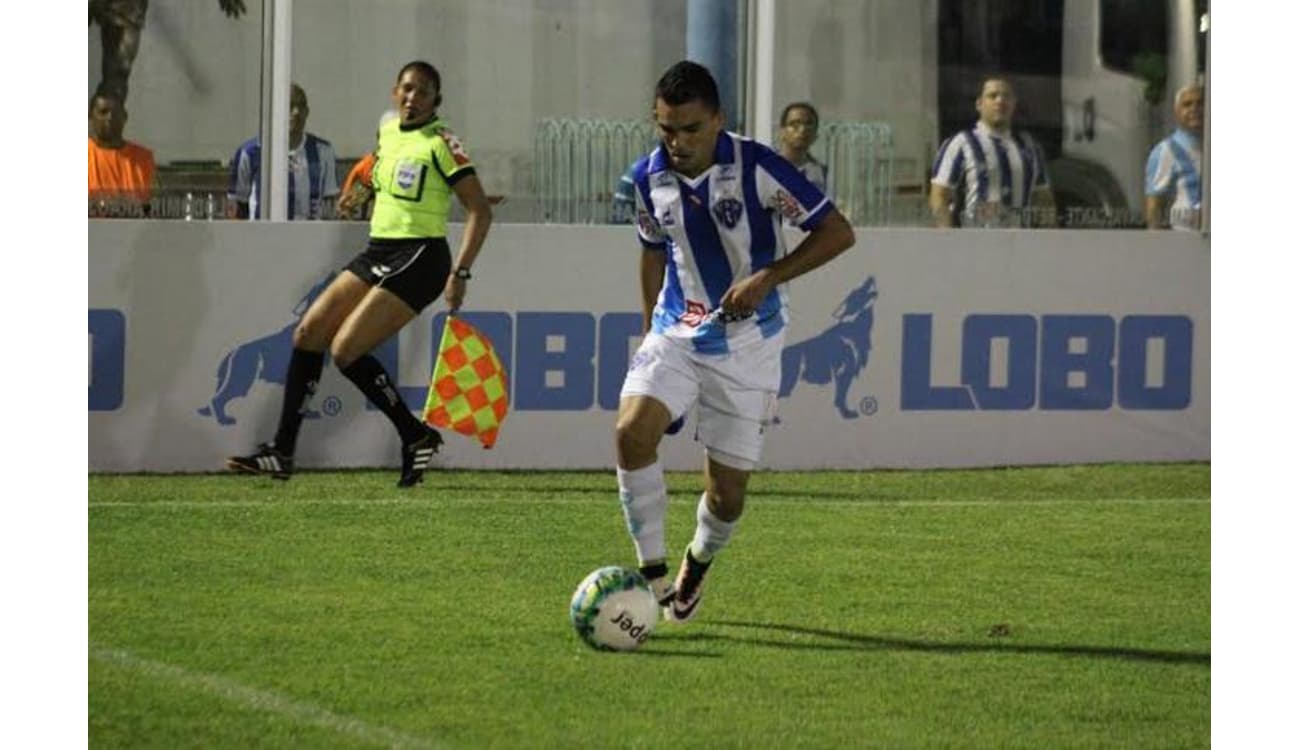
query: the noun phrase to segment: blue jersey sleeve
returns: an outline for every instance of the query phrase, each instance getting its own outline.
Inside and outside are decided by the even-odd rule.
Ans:
[[[817,186],[807,179],[797,167],[771,149],[761,144],[755,144],[755,178],[759,201],[765,207],[776,210],[789,222],[806,231],[811,231],[834,208],[833,204]]]
[[[634,187],[636,224],[636,231],[642,247],[647,249],[666,250],[668,237],[660,225],[656,215],[650,189],[649,168],[651,157],[646,156],[637,161],[630,170]]]

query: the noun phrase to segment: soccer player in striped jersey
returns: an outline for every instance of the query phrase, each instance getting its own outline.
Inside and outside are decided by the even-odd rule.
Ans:
[[[1012,124],[1016,106],[1015,93],[1008,81],[997,77],[984,80],[975,105],[979,118],[975,125],[948,138],[940,147],[933,167],[929,203],[935,223],[940,227],[954,226],[954,214],[959,215],[962,227],[1056,226],[1056,209],[1043,150],[1028,132],[1013,131]]]
[[[788,315],[783,284],[824,264],[854,244],[854,231],[838,210],[798,169],[768,147],[725,130],[716,83],[706,67],[683,60],[667,70],[656,85],[653,114],[660,145],[635,164],[636,229],[642,248],[640,273],[646,337],[631,361],[621,393],[616,439],[620,501],[642,570],[671,620],[688,620],[697,612],[704,575],[718,552],[728,543],[743,510],[748,477],[760,459],[764,426],[774,407],[780,379],[780,357]],[[697,505],[695,538],[686,548],[676,581],[668,577],[664,522],[668,499],[657,447],[669,426],[694,407],[697,439],[705,446],[705,489]],[[781,225],[784,216],[809,234],[787,254]]]
[[[1145,215],[1147,226],[1153,229],[1170,228],[1195,231],[1200,229],[1203,113],[1204,90],[1198,86],[1186,86],[1176,94],[1174,111],[1177,127],[1174,133],[1158,143],[1151,151],[1147,163],[1145,185]]]

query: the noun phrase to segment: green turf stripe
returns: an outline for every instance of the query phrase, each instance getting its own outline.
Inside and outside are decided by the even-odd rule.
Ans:
[[[89,658],[129,669],[158,681],[163,681],[216,696],[229,702],[351,737],[361,741],[393,748],[437,748],[441,745],[419,738],[410,736],[386,727],[373,725],[354,718],[337,714],[319,706],[304,702],[276,693],[251,687],[217,675],[192,671],[173,665],[142,658],[123,650],[90,644]]]

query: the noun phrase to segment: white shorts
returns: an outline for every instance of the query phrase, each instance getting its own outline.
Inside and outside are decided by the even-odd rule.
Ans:
[[[704,444],[710,457],[722,464],[746,471],[755,469],[762,452],[764,427],[773,415],[780,382],[780,364],[784,337],[781,333],[740,350],[720,355],[696,353],[690,342],[653,333],[646,336],[632,360],[619,397],[650,396],[663,403],[675,421],[697,403],[697,439]]]

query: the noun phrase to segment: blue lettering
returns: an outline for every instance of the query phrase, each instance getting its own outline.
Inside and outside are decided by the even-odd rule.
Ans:
[[[519,364],[514,376],[515,388],[514,406],[521,410],[586,410],[592,406],[595,381],[594,357],[596,352],[595,319],[592,314],[583,312],[544,313],[534,312],[521,312],[516,315],[518,330],[516,345],[516,360]],[[560,373],[562,382],[552,385],[547,384],[547,375],[550,371]],[[548,346],[548,339],[557,338],[562,346],[552,352]]]
[[[90,340],[90,373],[88,394],[90,411],[111,411],[120,408],[124,400],[124,373],[126,324],[125,317],[121,311],[112,309],[89,309],[88,332]]]
[[[935,387],[931,385],[932,314],[904,314],[903,319],[903,335],[901,401],[901,410],[973,410],[974,405],[968,390],[961,386],[947,386]]]
[[[1042,318],[1042,362],[1040,392],[1040,405],[1042,409],[1077,410],[1107,410],[1112,404],[1115,375],[1113,365],[1115,337],[1113,318],[1103,315],[1047,315]],[[1084,382],[1081,386],[1072,387],[1069,382],[1070,373],[1082,373]],[[1085,351],[1074,353],[1070,351],[1071,340],[1082,339]]]
[[[1037,323],[1031,315],[970,315],[964,320],[963,329],[961,372],[962,382],[970,386],[978,409],[1019,410],[1032,408],[1035,402],[1035,368],[1037,357]],[[993,343],[994,339],[1006,339],[1008,343],[1006,370],[1002,373],[1007,385],[999,387],[993,385],[994,376]]]
[[[600,318],[598,327],[593,314],[582,312],[521,312],[514,316],[503,312],[468,312],[461,314],[463,319],[480,330],[493,342],[507,372],[513,410],[587,410],[596,402],[604,410],[616,410],[629,361],[629,342],[642,335],[642,314],[625,312],[604,313]],[[373,354],[394,377],[400,370],[400,351],[398,337],[394,336],[373,350]],[[415,412],[422,411],[427,397],[428,383],[415,386],[399,386],[399,391],[408,407]],[[430,361],[435,362],[447,313],[441,312],[433,316]],[[547,384],[547,373],[559,373],[558,383]],[[367,410],[377,409],[367,402]]]
[[[1106,410],[1117,404],[1125,410],[1178,410],[1190,406],[1194,325],[1187,316],[1130,315],[1118,322],[1106,315],[1044,315],[1040,320],[1030,315],[969,314],[962,322],[960,385],[934,385],[931,381],[933,350],[932,314],[904,314],[900,403],[901,410],[1024,410],[1036,407],[1047,410]],[[999,366],[995,341],[1005,341],[1005,367]],[[1158,345],[1159,365],[1147,366]]]
[[[629,340],[642,336],[643,328],[642,315],[638,313],[615,313],[605,313],[600,319],[599,334],[599,357],[598,402],[601,408],[607,410],[616,410],[619,404],[621,389],[629,364]]]
[[[1134,315],[1123,318],[1120,323],[1119,382],[1119,405],[1126,409],[1175,410],[1186,408],[1191,402],[1192,342],[1192,321],[1184,316],[1144,316]],[[1150,374],[1147,369],[1147,353],[1150,342],[1158,339],[1164,342],[1163,385],[1148,386]]]

